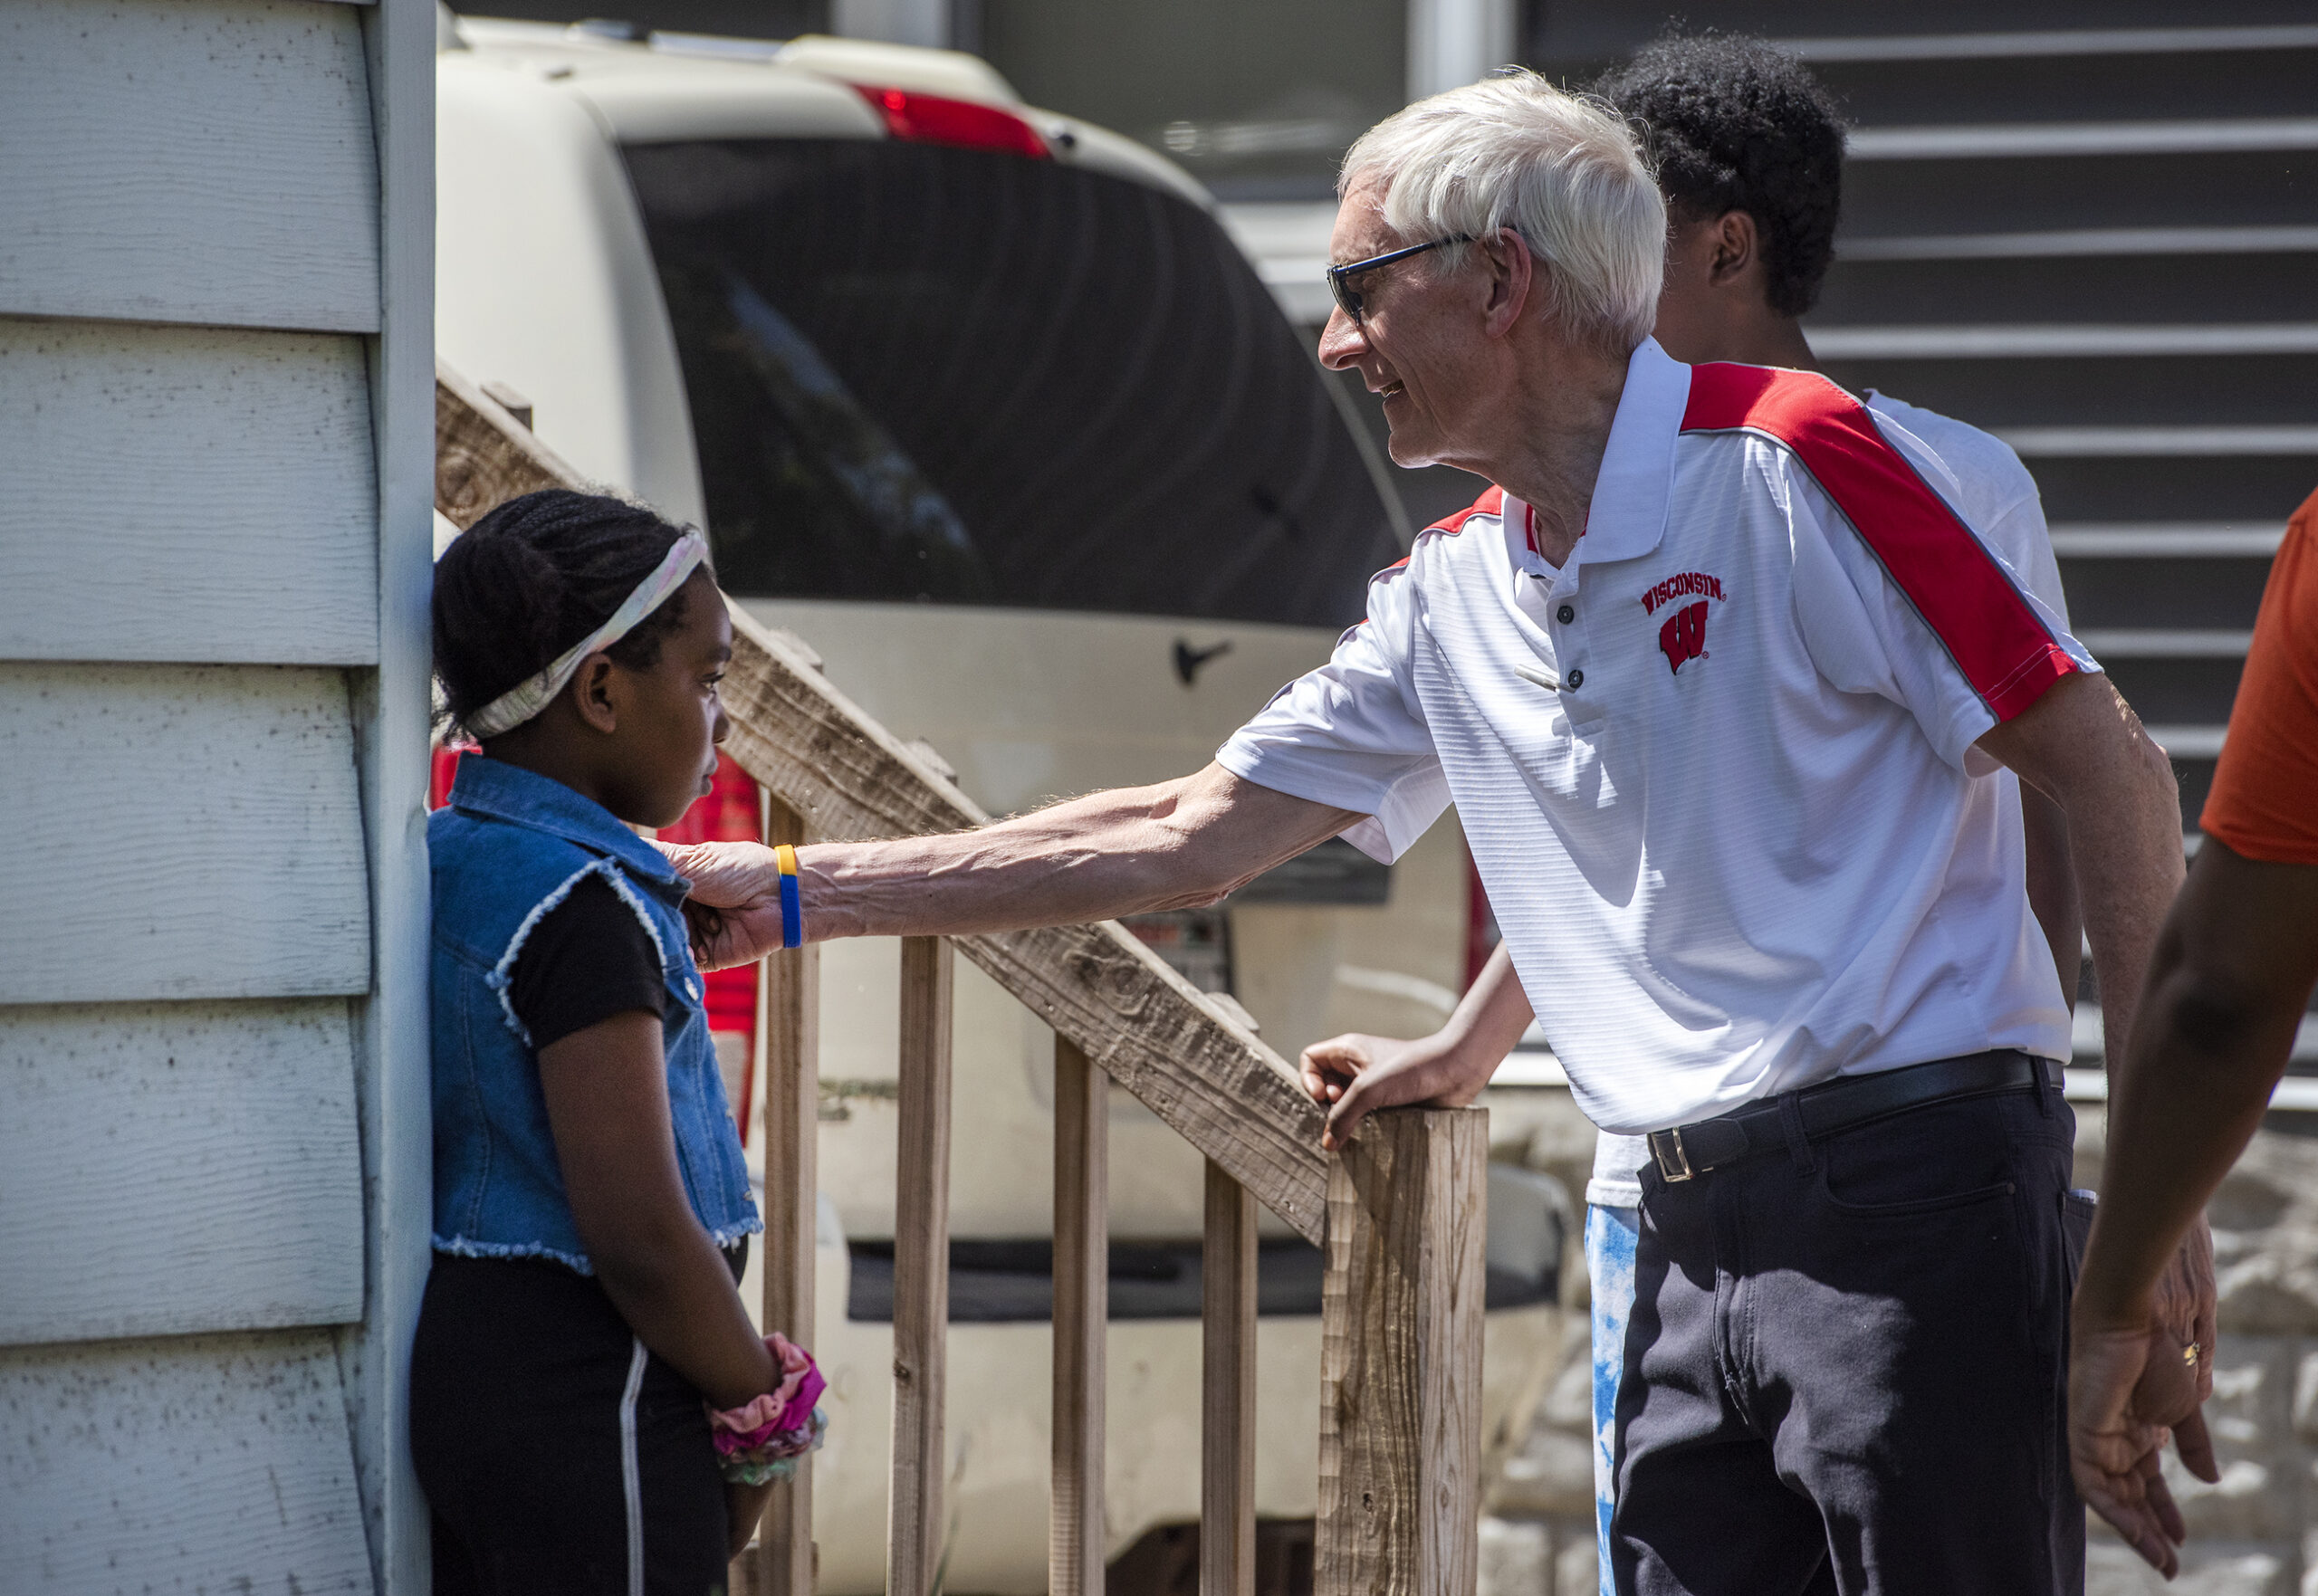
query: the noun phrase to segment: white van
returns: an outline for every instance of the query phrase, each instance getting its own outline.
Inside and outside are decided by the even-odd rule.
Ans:
[[[1409,531],[1365,435],[1187,176],[1155,153],[1095,127],[1024,107],[991,69],[970,56],[820,38],[773,44],[447,18],[439,75],[438,352],[468,377],[520,391],[541,438],[585,473],[708,530],[723,585],[760,618],[805,638],[838,687],[902,736],[928,741],[990,811],[1187,772],[1359,616],[1368,574],[1401,556]],[[1028,1592],[1044,1589],[1051,1209],[1051,1033],[963,962],[955,999],[948,1589]],[[1474,898],[1460,833],[1446,820],[1390,870],[1331,843],[1214,909],[1152,918],[1137,928],[1202,987],[1232,993],[1284,1054],[1345,1028],[1414,1035],[1436,1026],[1465,982]],[[831,945],[821,995],[823,1249],[813,1345],[832,1381],[814,1504],[823,1591],[882,1590],[888,1438],[897,951],[891,941]],[[1155,1529],[1198,1518],[1200,1156],[1123,1093],[1114,1094],[1107,1533],[1114,1555]],[[1318,1256],[1271,1224],[1263,1263],[1259,1514],[1272,1521],[1309,1519],[1317,1471]],[[1555,1194],[1511,1171],[1493,1186],[1490,1423],[1557,1338]]]

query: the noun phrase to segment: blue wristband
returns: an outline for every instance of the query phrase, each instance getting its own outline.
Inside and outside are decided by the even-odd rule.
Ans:
[[[780,887],[784,949],[794,949],[802,945],[801,903],[796,855],[793,847],[784,844],[777,846],[775,852],[780,869]]]

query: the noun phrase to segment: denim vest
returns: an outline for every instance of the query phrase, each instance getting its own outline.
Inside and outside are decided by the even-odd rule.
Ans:
[[[433,891],[431,978],[435,1249],[473,1257],[545,1257],[591,1275],[568,1199],[550,1130],[534,1049],[509,999],[512,971],[529,932],[589,873],[599,874],[645,923],[659,951],[665,983],[664,1038],[666,1078],[679,1169],[694,1213],[720,1248],[761,1228],[737,1132],[731,1120],[680,907],[687,886],[661,854],[597,804],[553,779],[472,752],[460,759],[449,803],[428,822]]]

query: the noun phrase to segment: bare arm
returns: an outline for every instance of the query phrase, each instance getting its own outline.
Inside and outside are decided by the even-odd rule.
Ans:
[[[2107,1064],[2112,1082],[2125,1055],[2137,999],[2163,916],[2184,876],[2178,787],[2165,755],[2149,738],[2105,675],[2073,674],[2054,683],[2028,710],[1984,734],[1977,746],[2015,770],[2026,784],[2053,800],[2062,812],[2085,927],[2102,996]]]
[[[2318,866],[2250,861],[2208,837],[2163,928],[2137,1022],[2112,1093],[2102,1197],[2075,1297],[2069,1405],[2072,1466],[2082,1493],[2150,1563],[2170,1573],[2183,1526],[2155,1469],[2165,1426],[2177,1427],[2184,1459],[2208,1479],[2215,1476],[2178,1337],[2168,1334],[2154,1301],[2180,1239],[2199,1224],[2203,1207],[2254,1133],[2286,1061],[2318,968]]]
[[[1361,1120],[1376,1109],[1414,1104],[1444,1107],[1463,1106],[1475,1099],[1533,1020],[1533,1008],[1512,964],[1509,947],[1500,942],[1443,1027],[1428,1037],[1407,1041],[1350,1033],[1306,1047],[1298,1062],[1303,1083],[1317,1101],[1332,1105],[1323,1136],[1323,1147],[1333,1151],[1349,1141]]]
[[[2083,918],[2069,850],[2069,832],[2065,814],[2055,801],[2024,783],[2018,792],[2023,815],[2027,894],[2031,908],[2049,944],[2065,1003],[2075,1002],[2083,960]]]
[[[539,1068],[555,1148],[579,1231],[605,1290],[639,1339],[721,1408],[738,1407],[779,1386],[781,1372],[752,1327],[723,1258],[693,1212],[680,1178],[670,1117],[659,1016],[639,1010],[617,1015],[541,1048]]]
[[[1213,763],[1193,776],[1150,787],[1097,792],[966,832],[875,842],[818,844],[799,850],[804,932],[808,941],[874,935],[953,935],[1109,919],[1122,914],[1212,903],[1262,872],[1337,834],[1360,816],[1255,785]],[[781,945],[777,878],[771,851],[755,844],[725,843],[668,850],[678,869],[693,881],[694,900],[723,911],[723,927],[704,951],[712,966],[742,962]]]

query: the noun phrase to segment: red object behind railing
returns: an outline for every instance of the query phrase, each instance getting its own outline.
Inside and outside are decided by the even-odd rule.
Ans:
[[[711,789],[675,823],[656,832],[661,840],[682,844],[715,840],[761,840],[759,788],[727,755],[721,755]],[[742,1036],[754,1049],[759,967],[748,965],[709,973],[704,979],[704,1002],[712,1031]],[[429,808],[440,808],[447,801],[460,757],[474,750],[472,744],[436,748],[431,767]],[[745,1143],[750,1125],[754,1068],[742,1075],[739,1101],[733,1105]]]
[[[896,88],[854,85],[885,120],[889,135],[896,139],[968,148],[1004,151],[1042,160],[1052,157],[1045,139],[1021,117],[989,105]]]
[[[1499,928],[1485,888],[1469,853],[1467,859],[1468,920],[1467,923],[1465,987],[1469,989],[1480,976],[1500,939]]]

